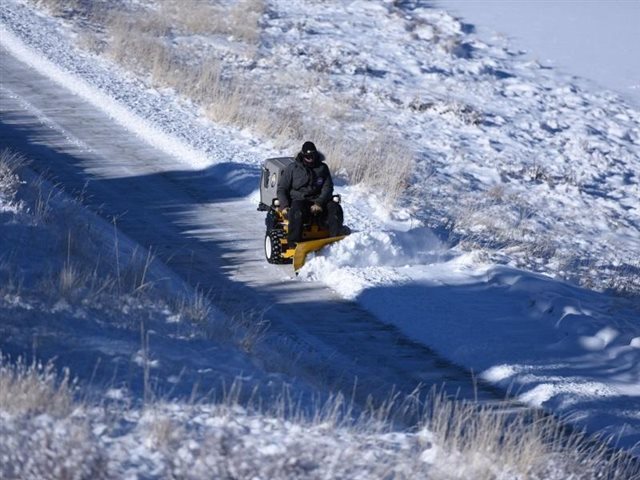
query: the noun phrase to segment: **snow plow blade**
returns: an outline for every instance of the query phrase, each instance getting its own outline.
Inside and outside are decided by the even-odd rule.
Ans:
[[[326,245],[341,240],[347,236],[345,234],[340,236],[330,237],[322,239],[306,241],[298,243],[295,249],[293,260],[293,266],[295,271],[297,271],[305,264],[306,256],[309,252],[317,251]]]

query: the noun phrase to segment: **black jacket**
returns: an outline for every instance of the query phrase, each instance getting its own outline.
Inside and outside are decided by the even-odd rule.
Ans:
[[[331,198],[333,193],[333,181],[328,167],[324,162],[324,156],[318,151],[315,162],[309,167],[302,159],[302,155],[298,154],[294,162],[286,167],[278,182],[277,195],[281,208],[290,207],[292,200],[307,200],[324,207]]]

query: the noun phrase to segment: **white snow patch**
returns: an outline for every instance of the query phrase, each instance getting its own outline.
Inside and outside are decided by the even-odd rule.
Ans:
[[[117,122],[161,150],[173,156],[193,168],[200,168],[208,166],[212,163],[205,155],[189,146],[172,135],[135,115],[127,106],[122,105],[76,76],[68,73],[26,45],[2,25],[0,25],[0,45],[11,52],[15,56],[49,78],[70,89],[72,92],[106,113]]]

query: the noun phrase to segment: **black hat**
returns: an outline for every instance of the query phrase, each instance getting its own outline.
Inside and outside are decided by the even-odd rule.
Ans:
[[[309,141],[307,141],[303,143],[302,150],[301,150],[303,154],[314,153],[318,151],[313,143]]]

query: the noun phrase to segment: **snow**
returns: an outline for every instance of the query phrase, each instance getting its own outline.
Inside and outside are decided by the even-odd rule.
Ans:
[[[464,0],[437,0],[435,4],[476,28],[484,36],[506,36],[511,44],[526,51],[528,57],[567,73],[592,80],[595,84],[615,91],[637,107],[640,106],[640,64],[637,47],[640,42],[640,34],[635,26],[640,19],[640,4],[632,0],[619,0],[600,2],[586,0],[578,1],[513,2],[494,0],[479,2]]]
[[[158,129],[134,114],[128,109],[85,82],[59,68],[54,64],[25,47],[12,33],[2,26],[0,32],[4,46],[13,52],[15,56],[60,84],[73,87],[74,93],[86,100],[99,109],[103,111],[133,133],[147,139],[160,149],[173,156],[183,159],[186,164],[195,168],[204,166],[209,163],[204,154],[196,151],[181,143],[171,135]]]
[[[86,220],[111,240],[109,220],[118,212],[129,211],[118,225],[123,259],[139,246],[171,247],[150,272],[154,278],[172,278],[172,289],[197,300],[200,287],[215,301],[210,315],[223,325],[232,314],[256,310],[266,321],[244,338],[247,352],[211,338],[158,299],[119,298],[113,305],[85,305],[75,299],[35,297],[13,291],[2,299],[3,352],[28,354],[35,338],[42,338],[41,354],[59,358],[84,379],[91,378],[97,358],[105,357],[110,364],[99,380],[115,379],[117,384],[103,386],[105,397],[117,402],[145,392],[139,382],[147,369],[165,390],[187,393],[191,381],[212,390],[239,377],[268,394],[289,381],[304,395],[318,387],[324,395],[347,372],[363,376],[366,387],[391,385],[394,374],[407,384],[424,374],[387,349],[373,355],[379,344],[368,346],[337,322],[361,315],[366,326],[376,320],[398,329],[402,335],[523,402],[552,411],[591,431],[611,435],[616,444],[638,455],[640,436],[640,307],[637,298],[602,292],[602,285],[626,270],[636,281],[640,246],[640,112],[616,96],[518,54],[506,40],[479,37],[451,14],[413,2],[405,10],[384,1],[354,1],[343,7],[294,1],[269,3],[273,11],[265,19],[263,44],[271,49],[248,74],[268,81],[277,74],[305,69],[325,73],[333,90],[354,101],[354,116],[380,116],[417,149],[416,171],[402,204],[394,211],[360,186],[340,185],[347,220],[355,233],[313,256],[295,278],[288,267],[269,266],[261,261],[262,217],[255,212],[259,160],[284,153],[268,141],[259,142],[246,132],[204,121],[199,111],[168,92],[154,90],[98,57],[74,54],[68,39],[72,26],[43,15],[33,17],[27,4],[11,0],[0,6],[3,75],[1,87],[4,122],[12,128],[31,121],[39,146],[56,142],[57,156],[33,159],[35,170],[53,170],[70,191],[87,181],[92,197],[85,202],[95,213]],[[61,233],[44,226],[36,238],[21,233],[31,222],[17,204],[0,196],[2,243],[27,262],[26,284],[47,275],[45,259],[62,266],[66,255]],[[153,418],[134,410],[136,426],[115,448],[113,462],[129,456],[141,476],[160,477],[172,467],[163,453],[154,452]],[[280,454],[295,433],[279,438],[267,419],[238,412],[230,435],[255,444],[242,446],[260,455],[249,463]],[[388,440],[387,449],[412,452],[431,465],[441,455],[437,446],[423,449],[423,433]],[[184,415],[193,431],[212,426],[207,407],[176,405],[158,414],[171,422]],[[189,464],[206,473],[209,462],[196,441],[180,446],[174,467],[180,475]],[[75,112],[62,114],[35,93],[39,76],[58,85],[46,87]],[[469,248],[438,220],[455,214],[468,239],[481,239]],[[119,125],[101,139],[79,117],[103,126],[109,118]],[[593,274],[594,290],[567,281],[573,271]],[[299,102],[325,96],[322,84],[297,91]],[[346,434],[322,446],[329,452],[347,447],[353,440]],[[141,346],[139,327],[145,323],[151,352]],[[103,441],[113,441],[104,432],[101,417],[92,431]],[[21,82],[17,64],[22,61],[34,70]],[[356,121],[343,135],[356,137],[364,132]],[[379,359],[384,365],[362,365],[358,358]],[[220,438],[214,427],[197,438]],[[2,428],[18,436],[20,426],[9,423]],[[331,313],[309,317],[310,306]],[[264,345],[254,347],[252,336],[265,336]],[[534,247],[554,253],[529,256]],[[498,246],[481,246],[495,235]],[[8,145],[21,145],[19,139],[5,137]],[[34,422],[55,423],[55,419],[39,417]]]

